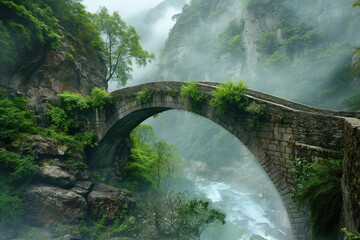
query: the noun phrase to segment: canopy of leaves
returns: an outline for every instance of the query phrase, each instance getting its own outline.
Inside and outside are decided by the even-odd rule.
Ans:
[[[141,37],[137,33],[134,27],[127,25],[121,18],[118,12],[113,12],[111,15],[106,8],[103,7],[92,17],[98,29],[103,35],[105,39],[105,60],[108,68],[107,81],[111,80],[115,80],[120,84],[125,85],[127,81],[131,78],[132,66],[134,61],[138,66],[143,67],[154,58],[154,55],[143,49],[139,42]]]

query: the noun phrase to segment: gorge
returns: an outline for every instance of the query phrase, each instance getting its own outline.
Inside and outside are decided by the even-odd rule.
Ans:
[[[275,1],[235,0],[217,1],[191,0],[167,0],[152,8],[125,20],[134,24],[141,37],[141,44],[156,54],[156,59],[143,70],[134,69],[133,87],[117,90],[108,95],[100,89],[116,89],[115,84],[104,80],[108,67],[99,34],[91,22],[95,20],[78,0],[60,1],[37,0],[34,4],[6,0],[0,3],[0,47],[4,50],[0,62],[1,115],[0,160],[1,164],[0,239],[140,239],[174,239],[179,226],[190,227],[169,221],[172,215],[162,211],[162,207],[175,212],[193,201],[206,216],[207,204],[221,211],[208,216],[211,225],[201,225],[200,239],[317,239],[312,218],[313,210],[297,206],[293,196],[299,176],[294,164],[311,168],[318,162],[335,159],[341,161],[341,173],[336,186],[341,195],[341,220],[332,230],[339,236],[351,239],[352,234],[357,234],[360,226],[358,196],[359,121],[357,56],[350,45],[358,47],[360,35],[355,24],[359,21],[358,8],[351,8],[353,1],[339,2],[280,0]],[[228,102],[221,108],[214,103],[216,89],[238,88],[241,77],[251,89],[239,95],[229,91],[227,96],[237,96],[243,101]],[[166,200],[153,196],[164,194],[153,190],[154,186],[161,187],[170,198]],[[191,196],[170,194],[167,190],[192,191]],[[172,209],[167,207],[177,201],[184,201]],[[35,19],[47,24],[47,28],[40,27]],[[183,92],[187,86],[197,94]],[[24,232],[13,230],[24,224]],[[221,210],[227,213],[224,226]],[[306,178],[310,173],[303,171],[300,176]],[[180,150],[177,157],[172,143]],[[342,234],[337,227],[347,228]],[[189,221],[198,219],[184,215]],[[335,239],[334,234],[325,239]],[[235,84],[226,79],[235,79]]]

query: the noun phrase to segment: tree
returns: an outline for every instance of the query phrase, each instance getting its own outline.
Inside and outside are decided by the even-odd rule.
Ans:
[[[105,7],[101,7],[97,13],[93,15],[94,21],[102,35],[105,41],[105,60],[107,65],[108,71],[106,78],[107,81],[116,80],[119,84],[124,85],[126,84],[127,80],[131,79],[132,67],[134,60],[138,66],[143,67],[153,59],[154,59],[154,55],[143,49],[139,42],[140,38],[134,27],[127,25],[121,18],[118,12],[109,13]]]
[[[157,182],[157,188],[161,187],[160,186],[162,169],[167,168],[169,175],[172,171],[171,161],[174,156],[173,152],[174,148],[173,146],[166,143],[166,142],[162,140],[160,141],[155,143],[154,147],[155,147],[156,154],[157,156],[155,161],[156,161]]]
[[[357,7],[360,6],[360,1],[357,1],[353,3],[353,7]]]
[[[224,225],[226,216],[223,212],[212,207],[209,201],[203,199],[193,198],[186,192],[182,192],[175,195],[171,193],[159,194],[149,201],[150,202],[149,215],[152,217],[156,227],[160,236],[171,237],[171,239],[192,240],[199,239],[206,228],[212,223],[218,222]],[[166,228],[168,225],[172,230]]]

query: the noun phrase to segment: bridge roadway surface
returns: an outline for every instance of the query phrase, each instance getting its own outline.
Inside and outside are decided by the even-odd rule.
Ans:
[[[320,109],[279,98],[271,95],[251,90],[247,90],[245,95],[248,100],[260,104],[263,108],[263,114],[260,119],[260,126],[254,129],[249,129],[245,126],[247,114],[241,114],[234,116],[217,114],[212,106],[206,100],[202,105],[200,111],[196,113],[220,125],[240,140],[254,155],[277,189],[287,210],[293,234],[296,240],[310,239],[308,222],[304,210],[297,208],[292,199],[290,190],[294,183],[290,169],[291,161],[298,158],[312,160],[317,157],[332,158],[343,158],[344,152],[344,125],[350,119],[359,118],[359,112],[345,112]],[[99,143],[92,156],[91,164],[92,168],[111,168],[124,161],[125,155],[128,151],[128,138],[131,131],[146,119],[156,114],[168,110],[175,109],[190,111],[191,100],[181,97],[180,92],[184,82],[168,81],[148,83],[122,89],[112,92],[115,101],[114,105],[106,109],[94,111],[90,119],[89,126],[96,130]],[[197,86],[210,100],[213,92],[217,87],[219,83],[201,82]],[[137,98],[137,93],[145,89],[151,91],[153,96],[147,103],[141,103]]]

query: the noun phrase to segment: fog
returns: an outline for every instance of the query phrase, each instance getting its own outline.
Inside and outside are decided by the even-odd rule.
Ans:
[[[122,4],[114,5],[105,5],[106,0],[101,2],[111,10],[118,10],[126,21],[135,26],[142,38],[141,42],[144,48],[156,54],[156,60],[145,68],[134,68],[133,80],[129,81],[128,86],[146,82],[162,80],[195,81],[193,80],[222,82],[231,79],[235,81],[243,80],[253,89],[265,92],[292,100],[319,107],[336,109],[340,108],[344,98],[358,91],[360,80],[351,71],[354,47],[360,45],[360,35],[357,31],[360,13],[358,9],[351,8],[352,0],[339,2],[334,0],[324,1],[274,1],[265,5],[247,7],[243,0],[229,0],[219,1],[217,5],[209,7],[212,3],[204,1],[197,1],[182,9],[184,1],[178,1],[154,1],[151,6],[150,1],[138,5],[138,11],[124,10]],[[220,127],[202,118],[179,111],[168,111],[155,118],[149,119],[146,123],[151,124],[159,137],[176,146],[188,165],[184,171],[193,182],[191,189],[201,192],[226,212],[231,223],[221,230],[215,230],[224,239],[244,239],[254,233],[265,237],[263,230],[274,230],[275,234],[266,238],[273,239],[292,239],[291,232],[284,207],[275,188],[250,152],[237,139]],[[211,166],[220,166],[217,174],[210,170],[204,173],[195,168],[196,164],[204,165],[211,169]],[[242,173],[247,172],[252,174],[243,177],[227,172],[228,167]],[[252,220],[264,227],[256,232]],[[89,10],[94,8],[94,3],[89,0],[83,4],[89,3]],[[171,16],[183,12],[174,22]],[[242,210],[254,216],[244,217]],[[195,11],[195,6],[204,10],[200,13]],[[252,200],[240,198],[244,195],[250,196]],[[229,202],[238,202],[236,207]],[[279,231],[286,234],[279,237]],[[264,215],[269,218],[263,219]]]

